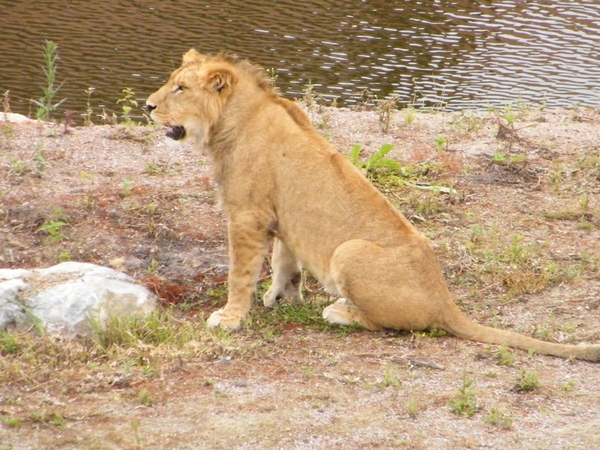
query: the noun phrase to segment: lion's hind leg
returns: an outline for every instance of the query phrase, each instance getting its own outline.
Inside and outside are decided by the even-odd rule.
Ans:
[[[323,312],[323,319],[332,324],[343,325],[358,325],[370,330],[375,331],[382,330],[382,327],[367,319],[358,307],[357,307],[348,300],[344,298],[342,298],[325,308]]]
[[[266,307],[275,307],[280,299],[286,298],[291,299],[295,302],[302,301],[303,299],[301,291],[301,265],[288,247],[279,239],[275,238],[273,243],[272,266],[273,273],[272,278],[272,284],[263,297],[263,302]]]

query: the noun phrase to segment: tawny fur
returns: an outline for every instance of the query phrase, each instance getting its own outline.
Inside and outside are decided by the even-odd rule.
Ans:
[[[210,327],[239,328],[250,308],[262,263],[273,241],[273,282],[263,299],[265,306],[274,307],[281,298],[302,299],[300,282],[302,266],[307,268],[333,295],[344,297],[323,311],[324,320],[339,324],[357,323],[371,330],[390,329],[414,330],[441,328],[460,337],[487,343],[502,344],[539,353],[595,361],[600,361],[600,345],[564,345],[541,341],[515,333],[478,325],[469,320],[453,302],[432,249],[427,240],[367,181],[363,175],[315,131],[304,113],[294,103],[280,97],[272,88],[264,72],[246,61],[223,55],[209,56],[191,50],[184,55],[182,66],[173,72],[167,83],[146,101],[155,122],[171,127],[180,126],[185,129],[185,139],[190,139],[210,156],[228,224],[230,265],[228,301],[225,307],[213,313],[207,322]]]

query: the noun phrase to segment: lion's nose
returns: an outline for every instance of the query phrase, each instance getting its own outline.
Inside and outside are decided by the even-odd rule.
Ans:
[[[143,107],[149,112],[150,112],[154,110],[155,108],[156,110],[156,105],[148,104],[148,103]]]

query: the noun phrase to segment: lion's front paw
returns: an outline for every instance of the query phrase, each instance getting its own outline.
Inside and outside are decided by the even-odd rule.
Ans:
[[[230,330],[235,330],[239,329],[241,325],[242,317],[238,315],[232,314],[225,311],[225,309],[219,309],[211,314],[209,318],[206,323],[209,328],[212,329],[219,327]]]

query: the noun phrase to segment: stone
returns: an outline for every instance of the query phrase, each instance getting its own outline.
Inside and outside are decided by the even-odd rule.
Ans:
[[[134,279],[123,273],[110,268],[87,263],[65,262],[52,267],[28,270],[22,269],[0,269],[0,330],[12,330],[21,331],[30,328],[42,327],[45,332],[71,338],[77,336],[91,336],[94,332],[90,318],[102,327],[110,316],[147,315],[158,307],[158,298],[143,286],[136,284]]]

